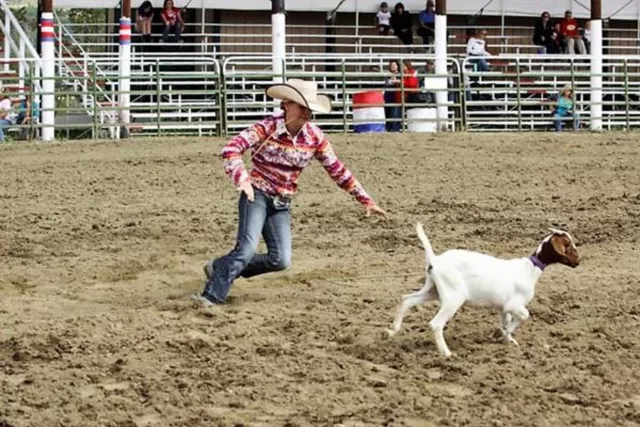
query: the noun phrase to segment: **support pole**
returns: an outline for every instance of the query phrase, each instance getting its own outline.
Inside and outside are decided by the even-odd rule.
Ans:
[[[285,0],[272,0],[272,55],[273,83],[282,83],[283,81],[284,66],[286,51],[286,40],[285,17]]]
[[[601,0],[591,0],[591,32],[592,38],[590,51],[591,57],[591,106],[590,110],[591,116],[591,125],[590,127],[592,131],[602,131],[602,88],[603,80],[602,76],[603,70],[603,32],[601,8]]]
[[[19,61],[19,92],[22,97],[25,91],[25,78],[26,70],[23,61]],[[19,44],[19,58],[26,58],[26,44],[25,40],[21,36]]]
[[[447,27],[446,4],[446,0],[436,0],[435,38],[435,71],[437,75],[444,76],[437,79],[437,86],[439,90],[436,93],[436,99],[438,104],[437,111],[438,126],[440,130],[446,130],[448,117],[448,107],[446,104],[448,101],[448,93],[447,88],[448,84],[447,71]]]
[[[129,136],[128,127],[130,123],[130,81],[131,59],[131,0],[122,0],[122,4],[119,34],[119,69],[120,73],[119,78],[119,115],[120,119],[119,136],[126,138]]]
[[[53,0],[43,0],[42,4],[41,27],[41,43],[43,68],[42,75],[42,88],[43,92],[42,101],[42,141],[53,141],[55,136],[55,62],[54,41],[55,35],[53,9]]]
[[[11,26],[11,21],[5,18],[4,27],[4,35],[5,33],[4,42],[4,71],[9,73],[10,69],[10,64],[9,60],[11,56],[11,46],[10,42]]]

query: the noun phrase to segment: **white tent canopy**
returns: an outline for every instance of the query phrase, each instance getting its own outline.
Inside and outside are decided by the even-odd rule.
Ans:
[[[555,17],[561,17],[566,9],[571,9],[577,18],[590,18],[590,0],[540,0],[535,2],[530,0],[449,0],[447,6],[448,15],[474,15],[484,6],[484,15],[499,16],[540,16],[542,11],[548,11]],[[201,9],[254,10],[271,10],[271,2],[267,0],[174,0],[175,6],[182,7],[188,4],[189,8]],[[602,13],[604,19],[611,17],[615,19],[636,20],[640,19],[640,0],[602,0]],[[286,9],[290,11],[315,11],[326,12],[334,9],[339,2],[338,0],[285,0]],[[341,5],[339,12],[375,12],[380,1],[375,0],[347,0]],[[84,0],[54,0],[54,7],[95,8],[95,3]],[[408,11],[417,13],[424,8],[426,0],[404,0],[402,2]],[[100,8],[115,8],[119,6],[120,0],[101,0]],[[161,7],[164,0],[151,0],[155,7]],[[138,7],[144,0],[132,0],[132,7]],[[386,0],[392,9],[396,2],[392,0]]]

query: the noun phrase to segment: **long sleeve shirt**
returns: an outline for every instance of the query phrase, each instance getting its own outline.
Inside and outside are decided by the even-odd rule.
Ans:
[[[468,40],[467,47],[467,54],[470,56],[488,56],[488,55],[485,49],[485,41],[478,38],[472,37]]]
[[[297,181],[304,168],[314,159],[320,162],[329,175],[338,186],[353,196],[357,201],[366,206],[374,205],[374,202],[347,167],[339,160],[332,146],[321,130],[314,124],[307,122],[296,136],[291,136],[286,127],[283,113],[266,118],[243,131],[229,142],[222,150],[225,171],[236,187],[249,178],[253,186],[272,196],[292,197],[297,192]],[[253,167],[248,173],[241,156],[250,149],[253,157]],[[267,142],[265,138],[273,134]]]

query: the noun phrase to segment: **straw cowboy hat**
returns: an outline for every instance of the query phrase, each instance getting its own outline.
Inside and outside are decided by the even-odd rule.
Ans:
[[[317,86],[315,82],[311,82],[298,79],[289,79],[283,84],[276,84],[271,86],[266,89],[266,94],[273,98],[283,100],[292,101],[305,107],[312,111],[322,113],[329,113],[332,109],[330,97],[323,95],[317,94]]]

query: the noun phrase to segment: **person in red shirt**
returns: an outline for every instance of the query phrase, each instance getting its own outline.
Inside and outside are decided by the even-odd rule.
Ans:
[[[402,82],[404,89],[404,102],[408,102],[410,95],[418,91],[419,83],[418,73],[409,60],[403,60],[403,75]],[[396,103],[402,103],[402,91],[398,90],[396,93]]]
[[[564,19],[560,21],[558,32],[560,34],[562,42],[565,46],[567,54],[575,54],[575,48],[577,47],[579,54],[586,54],[586,48],[580,32],[577,20],[572,15],[572,11],[566,10]]]
[[[163,37],[162,36],[164,42],[168,42],[170,32],[175,35],[176,42],[182,42],[181,37],[182,31],[184,26],[184,22],[182,18],[180,9],[175,7],[174,6],[173,0],[165,0],[161,16],[164,24]]]

